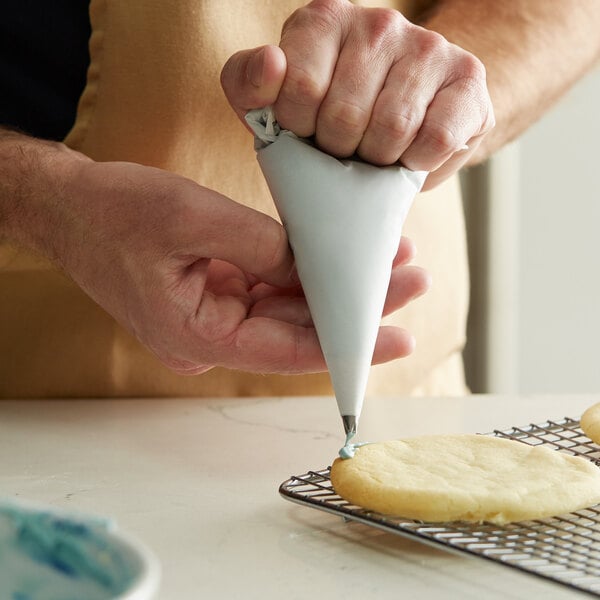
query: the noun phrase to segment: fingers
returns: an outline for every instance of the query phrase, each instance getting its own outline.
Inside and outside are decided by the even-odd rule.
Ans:
[[[345,36],[327,92],[320,105],[317,118],[315,134],[317,145],[334,156],[349,157],[357,151],[373,117],[373,111],[378,97],[384,87],[389,72],[396,59],[398,40],[402,34],[402,26],[400,13],[390,10],[360,11],[361,18],[355,20],[354,26],[349,28]]]
[[[185,212],[180,219],[176,239],[178,259],[186,253],[193,257],[215,258],[230,263],[268,283],[284,287],[296,284],[293,256],[289,247],[287,236],[281,224],[264,214],[239,204],[220,194],[197,185],[189,181],[185,192],[187,199]]]
[[[272,319],[304,327],[311,327],[313,324],[311,315],[305,299],[300,297],[273,296],[264,299],[254,304],[249,312],[248,317],[253,318],[259,317]]]
[[[307,304],[302,296],[269,295],[264,294],[250,309],[245,319],[239,322],[231,336],[224,335],[223,322],[227,320],[222,311],[216,321],[211,320],[215,312],[213,304],[209,306],[211,321],[200,320],[204,332],[212,322],[211,330],[220,336],[219,351],[213,355],[214,364],[265,373],[300,373],[314,372],[326,369]],[[400,308],[427,291],[430,285],[430,275],[418,266],[402,265],[393,270],[384,310],[384,315]],[[411,334],[395,327],[381,327],[379,333],[373,357],[373,364],[385,362],[407,356],[414,350],[415,342]],[[410,251],[405,257],[412,255],[412,244],[406,242],[403,247]]]
[[[280,45],[287,58],[287,72],[275,104],[275,111],[281,126],[305,137],[315,136],[318,145],[332,155],[343,157],[356,153],[366,161],[382,166],[399,162],[414,170],[440,171],[439,176],[430,178],[430,185],[449,175],[467,161],[478,142],[494,125],[493,111],[486,84],[485,70],[480,61],[468,52],[450,43],[440,35],[410,23],[397,11],[359,7],[344,0],[315,0],[294,13],[284,26]]]
[[[240,118],[244,123],[244,116],[248,110],[273,104],[277,98],[286,73],[286,57],[282,50],[276,46],[268,45],[249,50],[240,51],[232,56],[223,67],[221,74],[221,84],[228,100]]]
[[[380,165],[386,165],[396,163],[402,154],[410,147],[425,119],[428,109],[445,77],[443,63],[448,60],[446,48],[433,48],[434,44],[431,40],[423,41],[414,40],[416,30],[409,28],[400,35],[412,47],[396,58],[389,70],[385,84],[375,99],[370,120],[357,149],[357,154],[370,162]],[[427,31],[426,36],[431,35],[436,42],[442,37]],[[418,42],[424,47],[416,51],[414,47]]]
[[[160,349],[159,356],[167,365],[183,374],[200,373],[215,365],[261,373],[280,373],[284,374],[318,372],[326,368],[308,307],[304,298],[300,295],[286,296],[279,294],[280,290],[272,289],[270,296],[265,285],[258,286],[260,298],[249,306],[248,299],[250,292],[245,297],[238,293],[239,274],[229,266],[218,263],[215,271],[208,276],[207,285],[196,310],[187,321],[183,330],[176,332],[175,340]],[[397,266],[393,271],[384,312],[386,314],[401,307],[426,290],[429,284],[429,276],[422,269],[408,265]],[[408,332],[395,328],[381,327],[373,358],[375,364],[410,355],[414,347],[414,340]],[[233,296],[219,295],[214,290],[235,292]],[[174,334],[171,330],[161,337],[161,344]],[[412,244],[403,244],[407,249],[412,250]],[[170,354],[166,349],[178,349]],[[408,258],[410,253],[399,252]],[[214,280],[215,285],[208,284]]]
[[[186,362],[169,365],[182,374],[191,374],[207,371],[207,364],[265,374],[306,374],[326,371],[327,367],[314,328],[307,328],[267,318],[258,317],[246,320],[240,325],[231,344],[221,346],[205,364]],[[408,356],[414,350],[415,342],[411,334],[401,328],[386,326],[380,328],[371,364],[379,364]]]
[[[431,276],[427,271],[419,267],[407,264],[412,261],[416,254],[416,247],[410,238],[402,237],[399,246],[398,251],[394,259],[391,276],[383,312],[385,316],[403,307],[413,300],[427,292],[431,286]]]
[[[410,333],[403,329],[397,327],[387,326],[380,327],[372,361],[372,364],[381,364],[393,360],[407,357],[413,352],[416,345],[414,337]]]
[[[467,145],[469,151],[462,153],[462,159],[474,151],[475,146],[473,138],[480,138],[494,126],[493,110],[487,96],[484,92],[485,72],[482,64],[469,54],[456,50],[461,55],[454,59],[454,69],[444,87],[438,89],[430,103],[420,126],[410,146],[403,151],[398,159],[408,168],[414,170],[435,171]]]
[[[245,369],[260,355],[262,366],[259,372],[270,373],[295,374],[325,371],[327,367],[323,357],[315,330],[272,321],[267,319],[251,319],[244,324],[237,339],[238,346],[251,346],[251,352],[238,356],[238,368]],[[415,347],[415,340],[409,332],[397,327],[383,326],[379,331],[371,364],[378,364],[405,357],[411,354]]]
[[[487,89],[485,70],[480,61],[468,52],[450,43],[438,34],[412,24],[397,11],[356,6],[345,0],[315,0],[294,12],[283,27],[280,48],[269,46],[238,52],[225,65],[220,78],[227,97],[240,118],[250,109],[273,104],[280,125],[303,137],[315,137],[317,145],[334,156],[347,157],[357,153],[364,161],[386,166],[398,162],[411,169],[435,172],[426,183],[426,190],[453,173],[468,160],[484,135],[494,126],[493,110]]]
[[[422,188],[422,191],[428,191],[449,177],[467,163],[471,155],[475,153],[481,142],[484,135],[480,135],[470,139],[468,145],[454,153],[449,159],[433,172],[429,174]]]
[[[259,300],[252,304],[248,302],[249,294],[238,293],[239,275],[229,266],[218,263],[216,271],[208,276],[207,285],[194,312],[185,322],[183,329],[174,332],[169,328],[159,336],[159,344],[153,348],[164,363],[182,374],[200,373],[213,366],[221,366],[261,373],[280,373],[284,374],[317,372],[325,369],[325,364],[306,301],[301,295],[283,296],[273,289],[274,295],[268,295],[264,285]],[[425,291],[429,282],[428,275],[420,268],[406,265],[394,268],[384,314],[397,309]],[[374,364],[406,356],[412,352],[414,340],[408,332],[395,328],[384,327],[380,329],[373,359]],[[217,294],[216,290],[234,292],[231,296]]]
[[[416,247],[413,241],[406,237],[401,237],[397,253],[393,261],[393,267],[408,263],[412,261],[416,255]]]
[[[431,285],[430,273],[419,267],[407,265],[415,256],[416,250],[413,242],[407,238],[402,238],[395,258],[386,300],[383,312],[384,316],[401,308],[428,291]],[[263,317],[275,319],[306,327],[314,326],[307,303],[300,287],[282,289],[259,283],[250,293],[254,303],[249,312],[249,317]]]
[[[342,45],[344,32],[341,25],[346,19],[349,12],[345,2],[325,2],[317,0],[293,13],[283,26],[280,46],[286,56],[288,68],[279,96],[274,106],[278,121],[280,125],[302,137],[310,137],[315,133],[318,113],[322,102],[330,86],[338,58],[339,50]]]
[[[326,370],[326,365],[315,330],[268,318],[256,317],[244,321],[237,330],[232,343],[222,348],[222,352],[214,364],[261,373],[293,374],[321,372]]]
[[[398,267],[393,270],[383,311],[384,316],[389,314],[403,307],[413,300],[427,292],[431,285],[431,278],[428,272],[421,268],[416,266],[409,265]]]

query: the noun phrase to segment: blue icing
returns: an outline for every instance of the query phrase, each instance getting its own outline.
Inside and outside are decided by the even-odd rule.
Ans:
[[[339,451],[339,457],[345,460],[349,459],[354,457],[357,447],[358,448],[363,446],[371,442],[351,443],[350,439],[354,438],[355,432],[349,432],[346,436],[345,444]]]
[[[137,563],[125,548],[116,543],[110,535],[110,522],[102,519],[69,518],[51,511],[19,506],[10,502],[0,502],[0,577],[3,592],[7,592],[11,600],[108,600],[125,592],[135,580]]]
[[[345,444],[339,451],[339,455],[342,459],[346,459],[353,458],[355,453],[355,448],[353,444]]]

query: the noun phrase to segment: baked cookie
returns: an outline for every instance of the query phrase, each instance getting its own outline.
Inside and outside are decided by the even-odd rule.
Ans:
[[[581,428],[588,437],[597,444],[600,444],[600,403],[597,403],[587,409],[583,414],[580,421]]]
[[[600,469],[589,461],[547,448],[490,436],[457,434],[424,436],[402,440],[368,444],[356,449],[354,459],[335,459],[331,469],[331,480],[336,493],[352,504],[380,513],[431,522],[464,521],[501,523],[544,518],[585,508],[600,502]]]

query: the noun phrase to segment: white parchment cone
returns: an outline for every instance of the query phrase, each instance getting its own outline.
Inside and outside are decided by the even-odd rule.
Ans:
[[[414,172],[399,166],[378,167],[356,160],[339,160],[317,149],[308,141],[278,127],[270,109],[250,111],[245,118],[256,134],[257,158],[287,233],[295,258],[298,273],[325,358],[341,415],[355,415],[358,421],[367,385],[369,371],[391,274],[392,263],[398,248],[403,224],[413,200],[425,180],[427,172]]]

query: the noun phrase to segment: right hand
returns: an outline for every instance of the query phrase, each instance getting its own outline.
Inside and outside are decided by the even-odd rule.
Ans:
[[[474,55],[449,42],[437,33],[411,23],[398,11],[382,8],[366,8],[345,0],[314,0],[293,13],[284,24],[279,46],[264,46],[237,52],[224,65],[221,75],[222,86],[231,105],[242,121],[247,110],[272,105],[280,125],[302,137],[313,137],[322,150],[340,158],[358,155],[365,161],[378,165],[402,164],[410,169],[430,172],[423,189],[430,189],[454,174],[468,161],[495,122],[483,64]]]

